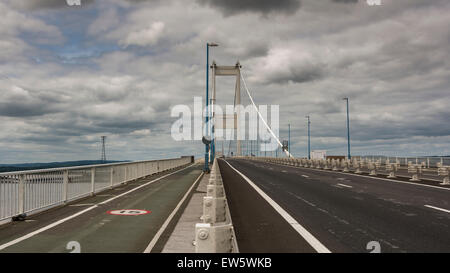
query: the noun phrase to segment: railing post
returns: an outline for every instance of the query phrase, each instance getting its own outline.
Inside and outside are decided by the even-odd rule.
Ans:
[[[19,176],[18,193],[19,193],[18,200],[19,201],[18,208],[18,212],[19,214],[23,214],[25,209],[24,210],[25,200],[25,186],[24,188],[25,180],[25,176],[26,175],[22,174]]]
[[[112,165],[110,172],[110,187],[112,190],[113,186],[113,178],[114,172],[114,168]]]
[[[66,203],[67,203],[68,199],[68,170],[64,170],[63,173],[63,202]]]
[[[93,196],[95,192],[95,167],[91,168],[91,196]]]
[[[127,180],[127,173],[128,165],[125,165],[125,169],[124,182],[128,181]]]

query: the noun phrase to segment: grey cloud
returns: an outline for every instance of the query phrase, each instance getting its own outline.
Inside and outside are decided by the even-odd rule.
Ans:
[[[279,0],[275,1],[271,0],[260,0],[256,1],[252,0],[225,0],[227,1],[219,0],[199,0],[197,1],[203,5],[207,5],[219,9],[225,15],[231,15],[246,12],[254,12],[264,14],[274,13],[293,14],[300,8],[301,4],[300,0]]]
[[[19,8],[35,10],[36,9],[60,8],[69,7],[71,7],[67,4],[66,0],[15,0],[13,2],[13,6],[15,6]],[[85,5],[91,4],[96,0],[80,0],[81,2],[81,8]]]
[[[0,98],[1,98],[0,105],[0,116],[13,117],[31,117],[40,116],[61,111],[63,108],[60,103],[64,101],[61,97],[55,94],[50,94],[46,92],[43,92],[27,90],[6,83],[5,87],[0,89],[1,93]],[[24,90],[21,92],[17,92],[17,90]]]
[[[238,58],[243,58],[248,59],[256,57],[264,56],[268,54],[270,48],[269,44],[265,43],[261,39],[260,41],[256,41],[245,43],[244,44],[240,46],[233,44],[228,45],[230,49],[226,49],[227,53]]]
[[[431,154],[448,151],[450,113],[446,109],[450,98],[448,93],[450,64],[447,57],[449,50],[448,29],[448,1],[386,0],[382,8],[376,10],[363,4],[351,5],[357,1],[333,1],[302,0],[302,12],[294,13],[300,8],[299,1],[273,1],[275,7],[257,3],[230,1],[199,1],[202,5],[213,9],[195,6],[196,1],[172,1],[168,4],[151,6],[151,1],[127,1],[145,5],[130,5],[124,0],[97,0],[95,5],[88,5],[94,12],[109,6],[119,12],[103,14],[107,19],[94,35],[89,36],[89,45],[111,48],[101,54],[87,57],[96,68],[81,64],[64,65],[38,54],[43,63],[26,63],[26,57],[0,63],[0,70],[17,77],[18,83],[37,88],[29,91],[29,97],[11,99],[0,93],[0,120],[6,127],[0,134],[1,151],[3,162],[21,157],[20,162],[44,156],[60,160],[70,156],[78,159],[99,158],[99,135],[108,135],[107,152],[111,159],[148,159],[150,155],[163,157],[176,156],[180,153],[202,154],[202,143],[190,142],[175,143],[170,137],[170,126],[176,118],[170,118],[170,108],[176,104],[191,104],[193,96],[204,96],[205,72],[205,41],[216,41],[221,45],[212,51],[210,57],[220,64],[232,64],[238,58],[241,62],[248,85],[257,104],[280,104],[280,133],[284,140],[287,136],[287,123],[291,123],[294,156],[304,155],[306,135],[305,115],[310,113],[312,120],[313,149],[330,149],[329,154],[345,154],[346,128],[345,107],[341,97],[350,96],[351,131],[354,151],[380,152],[379,147],[404,155],[429,149]],[[130,48],[115,50],[117,40],[131,29],[139,30],[150,21],[163,21],[167,27],[163,44],[147,49]],[[58,25],[62,13],[50,6],[35,13]],[[232,15],[240,12],[251,12],[264,15],[275,13],[291,16],[274,16],[269,19],[259,16],[240,16],[217,18],[221,14]],[[38,46],[22,35],[23,43],[30,48],[38,48],[42,54],[54,55],[51,49]],[[149,128],[152,134],[138,138],[132,132]],[[222,100],[233,101],[224,84],[220,96]],[[410,149],[399,148],[403,143],[413,143]],[[289,12],[286,3],[299,3]],[[116,36],[105,36],[119,29]],[[118,21],[121,25],[108,23]]]
[[[269,83],[286,84],[291,82],[294,83],[304,83],[313,81],[321,79],[326,74],[324,67],[317,65],[309,65],[311,66],[305,65],[299,66],[293,65],[286,71],[274,71],[271,75],[267,75],[266,82]]]
[[[332,0],[332,2],[341,3],[356,3],[359,1],[357,0]]]
[[[49,108],[48,109],[46,104],[25,103],[21,102],[9,102],[5,103],[0,103],[0,116],[15,117],[26,117],[39,116],[51,113],[58,111],[57,110]]]
[[[32,143],[38,144],[55,145],[59,145],[65,143],[67,140],[67,138],[50,135],[29,135],[31,136],[26,136],[21,138],[22,141]]]
[[[279,79],[280,84],[284,81],[291,80],[296,83],[300,83],[317,80],[324,76],[325,72],[323,68],[319,66],[311,66],[307,67],[295,67],[291,68],[292,77],[291,78]]]
[[[159,3],[163,1],[161,0],[125,0],[125,1],[133,3]],[[168,0],[164,0],[166,1]]]

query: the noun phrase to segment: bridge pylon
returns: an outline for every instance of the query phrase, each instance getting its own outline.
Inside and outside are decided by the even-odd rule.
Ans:
[[[216,118],[214,110],[214,106],[216,101],[216,76],[236,76],[235,91],[234,106],[241,105],[241,94],[240,90],[241,82],[240,84],[241,74],[241,66],[238,60],[234,66],[218,66],[214,60],[210,68],[212,69],[212,80],[213,90],[211,99],[212,115],[213,122],[212,123],[212,132],[214,135],[214,130],[216,123]],[[241,143],[239,138],[240,134],[240,124],[241,114],[240,107],[236,107],[236,111],[233,115],[234,123],[234,129],[236,129],[237,143],[236,155],[241,157]],[[213,138],[211,154],[211,162],[213,162],[215,155],[215,138]]]

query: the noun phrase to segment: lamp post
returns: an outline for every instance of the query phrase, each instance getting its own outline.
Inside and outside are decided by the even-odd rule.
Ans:
[[[311,124],[310,120],[310,116],[308,116],[310,115],[306,116],[307,120],[308,132],[308,150],[307,148],[308,152],[308,159],[311,159],[310,142],[310,122]]]
[[[290,134],[290,124],[288,124],[288,145],[289,159],[291,156],[291,152],[290,147],[291,149]]]
[[[209,118],[209,47],[214,47],[219,45],[215,43],[207,43],[206,46],[206,98],[206,105],[205,126],[205,131],[206,136],[208,136],[209,130],[208,126]],[[208,144],[205,144],[205,161],[204,170],[205,172],[209,172],[209,160],[208,155],[210,151],[209,150]],[[214,145],[213,139],[211,139],[211,143],[210,146],[213,147]]]
[[[345,100],[346,100],[347,114],[347,137],[348,159],[351,159],[350,144],[350,139],[349,116],[349,101],[348,97],[342,99]]]
[[[259,138],[257,135],[257,148],[256,146],[257,150],[256,148],[257,157],[261,156],[260,155],[260,149]]]

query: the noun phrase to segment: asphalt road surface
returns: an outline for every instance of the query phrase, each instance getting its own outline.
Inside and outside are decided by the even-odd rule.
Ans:
[[[405,183],[348,174],[297,167],[293,167],[240,159],[228,159],[219,161],[238,243],[241,252],[316,252],[300,233],[295,231],[294,225],[281,216],[236,170],[243,174],[295,220],[316,239],[331,252],[372,252],[379,244],[381,252],[450,252],[450,190],[446,188],[439,188],[415,184]]]
[[[193,166],[180,168],[133,181],[91,197],[29,217],[26,221],[14,222],[0,226],[0,252],[36,252],[43,253],[54,252],[67,253],[77,249],[73,244],[79,244],[81,252],[118,252],[122,253],[131,252],[142,252],[147,248],[166,220],[174,210],[202,172],[199,164]],[[120,212],[125,210],[140,210],[148,213],[139,215],[124,215]],[[109,214],[114,210],[118,210],[119,215]],[[155,249],[161,247],[156,244]]]

